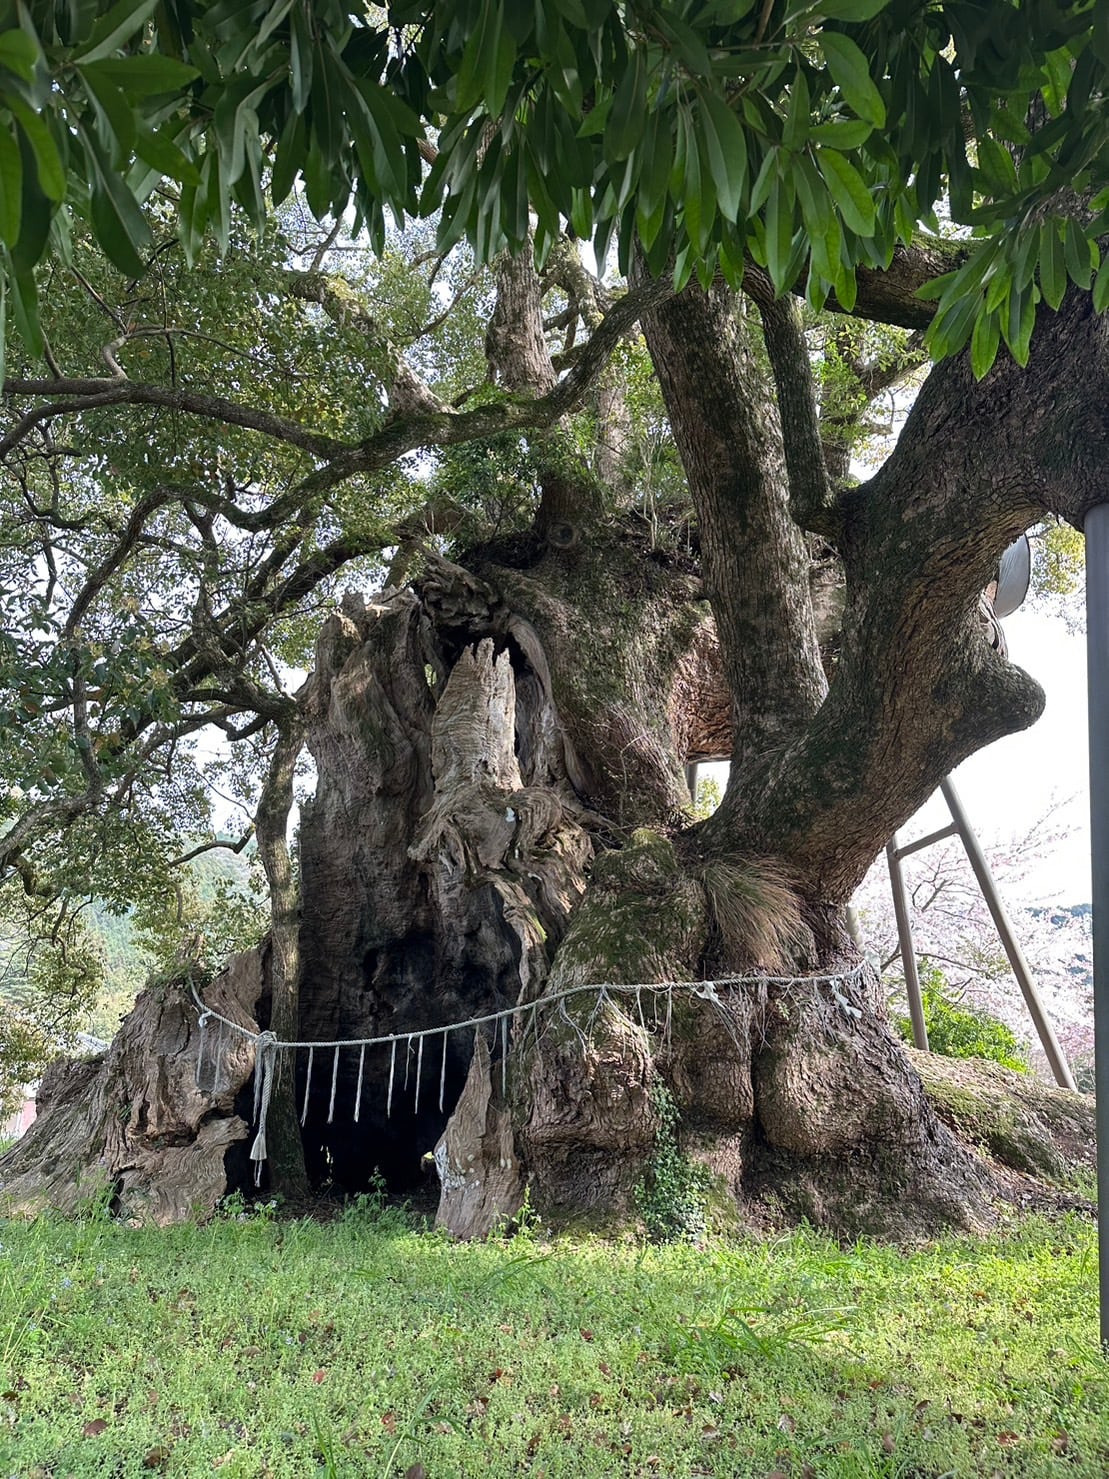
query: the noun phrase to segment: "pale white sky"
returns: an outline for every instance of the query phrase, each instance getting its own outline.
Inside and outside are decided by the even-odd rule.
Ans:
[[[1079,903],[1090,899],[1090,882],[1085,637],[1070,631],[1060,617],[1021,609],[1003,621],[1011,659],[1038,680],[1048,696],[1044,714],[1032,728],[999,741],[972,757],[956,771],[953,778],[964,807],[989,857],[992,844],[1026,832],[1055,805],[1053,828],[1065,827],[1069,833],[1028,874],[1016,896],[1005,898],[1009,905],[1040,902]],[[903,829],[902,841],[942,826],[950,820],[942,797],[937,797]]]
[[[1090,879],[1085,637],[1069,630],[1062,617],[1021,609],[1003,621],[1011,660],[1029,672],[1044,688],[1047,698],[1045,713],[1031,729],[1009,736],[982,750],[958,768],[952,777],[964,808],[989,860],[1013,838],[1025,835],[1051,810],[1051,830],[1067,832],[1017,884],[1007,879],[1001,889],[1008,908],[1041,903],[1076,904],[1090,901]],[[947,825],[952,819],[939,793],[898,834],[902,843]],[[725,785],[727,766],[701,766],[701,776]]]

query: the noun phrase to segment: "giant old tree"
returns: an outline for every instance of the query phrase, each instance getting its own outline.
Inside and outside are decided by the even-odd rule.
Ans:
[[[573,985],[755,977],[710,999],[678,993],[662,1015],[583,994],[507,1038],[457,1033],[425,1070],[424,1100],[400,1092],[386,1115],[390,1056],[370,1054],[356,1123],[356,1053],[311,1084],[302,1138],[309,1173],[355,1187],[377,1166],[403,1185],[463,1097],[445,1142],[451,1225],[478,1229],[531,1195],[550,1211],[625,1209],[650,1160],[666,1095],[679,1107],[685,1140],[741,1204],[771,1193],[795,1213],[844,1228],[983,1218],[999,1184],[932,1112],[844,928],[845,904],[883,843],[965,756],[1037,718],[1041,691],[991,644],[978,603],[1002,550],[1022,530],[1052,517],[1076,525],[1105,493],[1109,356],[1105,230],[1109,42],[1098,6],[835,1],[820,5],[481,4],[393,7],[376,19],[330,5],[126,6],[0,37],[24,207],[3,221],[12,321],[5,388],[10,636],[8,728],[22,767],[0,853],[11,886],[61,909],[133,846],[135,824],[164,816],[189,735],[214,722],[236,746],[270,747],[257,824],[274,903],[273,940],[242,1005],[287,1038],[344,1039],[415,1030],[545,999]],[[141,1108],[121,1164],[198,1136],[219,1153],[246,1134],[232,1087],[212,1100],[143,1060],[138,1026],[104,1071],[75,1078],[63,1108],[68,1146],[123,1098]],[[344,212],[388,256],[384,207],[436,216],[436,244],[389,278],[342,270],[345,228],[291,244],[265,226],[267,188],[278,201],[301,179],[306,218]],[[870,397],[921,360],[923,344],[939,354],[892,454],[861,484],[846,469]],[[279,691],[284,634],[345,573],[378,556],[389,575],[324,620],[307,685],[295,699]],[[301,824],[299,914],[283,838],[296,755],[304,744],[318,776]],[[732,760],[722,805],[694,823],[685,766],[709,755]],[[464,236],[489,264],[487,278],[429,286]],[[286,1175],[298,1157],[287,1081],[270,1135]],[[587,237],[621,275],[594,276],[578,246]],[[206,230],[225,251],[223,267],[206,263]],[[254,285],[220,309],[237,271]],[[652,490],[672,446],[666,501]],[[421,280],[423,311],[398,311]],[[470,341],[449,328],[467,303]],[[101,248],[122,278],[88,263]]]

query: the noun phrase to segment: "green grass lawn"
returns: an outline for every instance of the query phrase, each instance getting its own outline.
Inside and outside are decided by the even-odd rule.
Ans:
[[[165,1231],[124,1226],[103,1218],[0,1225],[0,1476],[282,1475],[409,1476],[767,1476],[1105,1475],[1109,1470],[1109,1368],[1097,1356],[1096,1233],[1083,1219],[1033,1220],[987,1243],[953,1238],[911,1253],[871,1244],[845,1249],[807,1230],[766,1241],[715,1241],[705,1248],[546,1238],[537,1230],[481,1245],[455,1246],[395,1211],[365,1202],[330,1224],[251,1217]]]

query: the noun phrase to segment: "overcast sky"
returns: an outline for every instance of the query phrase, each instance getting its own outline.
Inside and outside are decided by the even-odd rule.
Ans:
[[[1025,833],[1054,806],[1059,807],[1052,824],[1069,832],[1027,875],[1020,898],[1006,899],[1011,904],[1038,902],[1078,903],[1090,900],[1090,884],[1085,637],[1069,631],[1061,618],[1020,610],[1003,621],[1011,660],[1028,671],[1043,687],[1048,697],[1044,714],[1032,728],[999,741],[975,755],[955,772],[954,782],[971,821],[989,856],[991,843]],[[946,824],[949,819],[942,797],[937,797],[904,829],[903,840]]]

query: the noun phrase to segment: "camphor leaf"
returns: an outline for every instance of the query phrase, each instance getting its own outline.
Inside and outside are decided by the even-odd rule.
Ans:
[[[610,159],[618,161],[626,158],[635,146],[642,130],[646,103],[646,63],[643,51],[637,50],[632,53],[628,66],[615,94],[604,136],[605,153]]]
[[[94,27],[87,46],[76,54],[74,60],[81,62],[91,62],[110,56],[135,35],[155,11],[158,0],[120,0],[100,19]]]
[[[873,201],[862,177],[846,157],[837,151],[817,148],[817,161],[830,193],[847,226],[860,235],[867,235],[874,229],[875,213]]]
[[[134,140],[135,118],[131,105],[117,86],[98,74],[94,68],[80,68],[79,73],[85,84],[100,126],[101,142],[110,155],[113,165],[119,165],[129,153]]]
[[[40,50],[32,36],[22,29],[14,28],[0,33],[0,64],[27,83],[33,81],[35,65],[40,55]]]
[[[791,265],[793,230],[793,194],[782,175],[776,175],[771,186],[765,213],[767,266],[776,294],[780,295],[789,285],[788,269]]]
[[[57,146],[45,119],[23,100],[14,94],[3,94],[2,101],[14,115],[33,150],[39,183],[44,195],[53,202],[60,202],[64,197],[66,189],[66,174]]]
[[[1093,271],[1092,245],[1085,235],[1077,220],[1072,217],[1067,217],[1064,224],[1064,252],[1067,270],[1073,282],[1082,289],[1088,289]]]
[[[1092,293],[1095,312],[1103,314],[1109,306],[1109,252],[1102,260],[1093,285]]]
[[[1058,310],[1066,290],[1067,280],[1063,243],[1060,232],[1061,223],[1056,218],[1048,218],[1040,224],[1039,279],[1044,299],[1053,310]]]
[[[102,78],[131,98],[147,97],[180,90],[199,76],[196,69],[172,58],[150,53],[119,58],[108,58],[96,61],[82,61],[81,73]]]
[[[139,251],[148,247],[152,239],[149,225],[126,184],[102,154],[96,141],[85,129],[81,132],[90,166],[90,200],[92,221],[99,243],[112,263],[127,276],[133,278],[141,277],[146,268]],[[208,154],[206,163],[215,158],[214,154]]]
[[[859,117],[877,127],[882,127],[887,119],[885,105],[870,75],[868,63],[859,46],[848,37],[838,32],[822,31],[819,38],[832,76],[847,102]]]
[[[1035,320],[1035,308],[1038,295],[1033,285],[1029,284],[1023,290],[1014,290],[1010,297],[1008,312],[1000,318],[1002,335],[1015,361],[1023,368],[1028,362],[1031,335]]]
[[[9,289],[9,302],[15,324],[31,357],[37,359],[42,357],[44,345],[39,317],[37,289],[33,272],[22,273],[15,270],[6,252],[4,256]]]
[[[697,118],[702,130],[706,156],[722,216],[730,222],[735,222],[740,212],[747,175],[747,149],[745,132],[736,115],[714,92],[708,90],[701,94]]]
[[[839,121],[832,121],[814,125],[809,130],[809,137],[813,142],[843,151],[848,152],[860,147],[870,136],[873,131],[873,125],[865,120],[857,119],[846,119]]]
[[[989,312],[981,312],[976,320],[971,341],[971,367],[976,380],[981,380],[989,372],[995,361],[1000,341],[1000,322],[997,313]]]
[[[467,43],[460,63],[456,85],[456,106],[459,111],[467,111],[483,100],[489,114],[496,114],[503,105],[515,57],[515,44],[504,22],[503,0],[483,0],[480,22]]]
[[[22,195],[23,173],[22,161],[18,145],[7,128],[0,127],[0,239],[9,247],[14,245],[19,236],[22,213]]]

